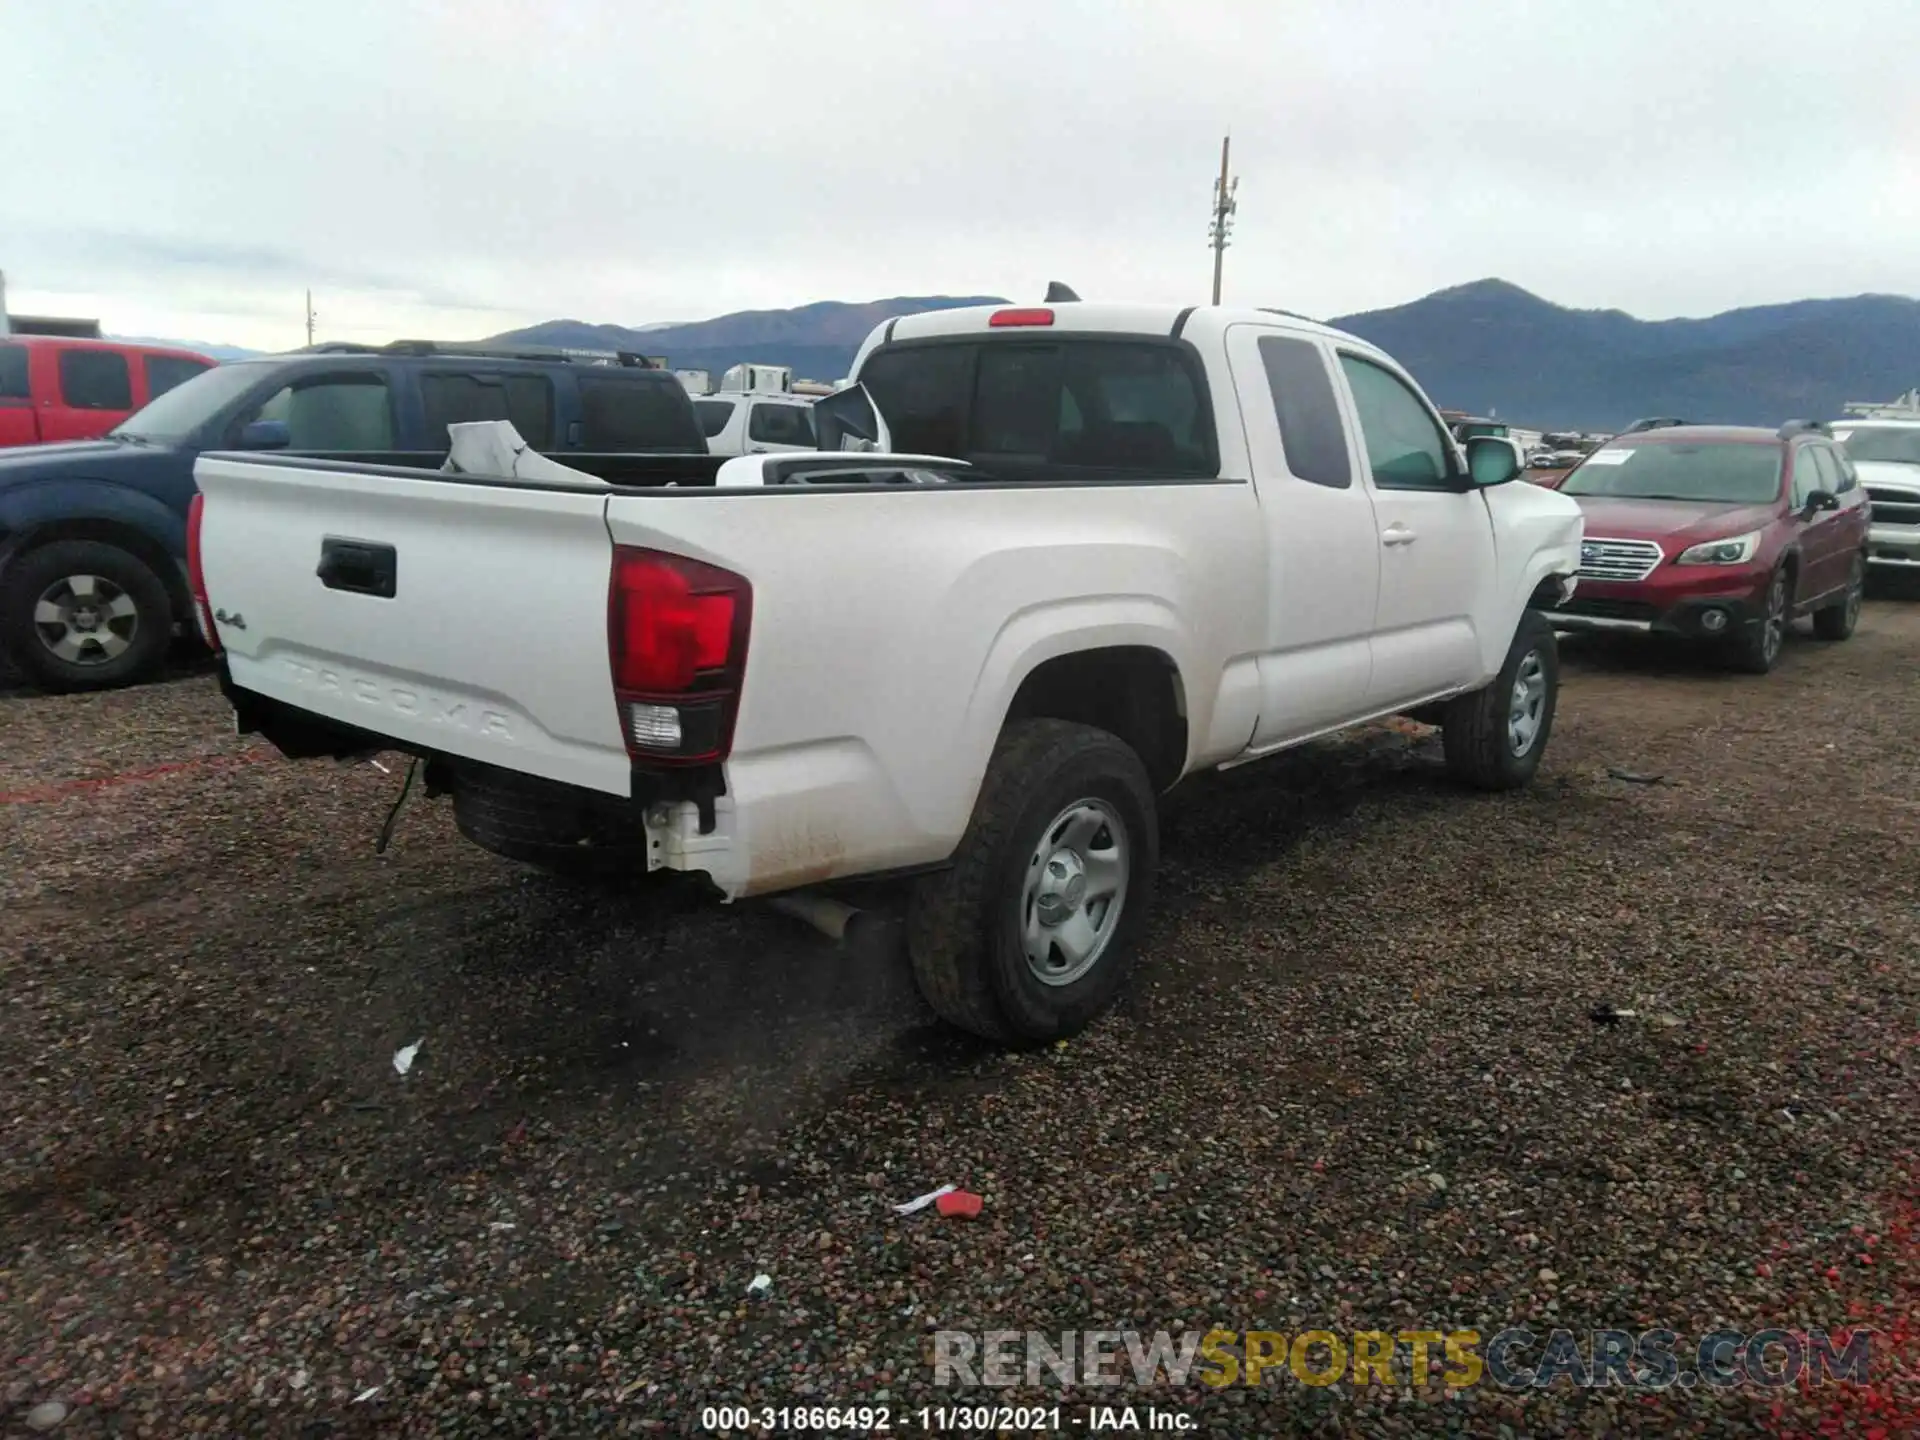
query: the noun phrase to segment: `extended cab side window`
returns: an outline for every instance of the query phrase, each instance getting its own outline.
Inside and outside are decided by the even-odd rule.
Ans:
[[[1350,488],[1352,479],[1347,438],[1330,375],[1319,348],[1307,340],[1278,335],[1261,337],[1259,348],[1281,434],[1288,469],[1298,479],[1330,488]]]
[[[28,363],[28,353],[25,347],[15,344],[0,344],[0,399],[31,399]]]
[[[1352,392],[1375,485],[1384,489],[1449,490],[1455,488],[1448,442],[1436,418],[1405,383],[1386,369],[1358,356],[1342,353],[1339,360]]]
[[[130,411],[133,405],[130,373],[126,357],[119,352],[85,349],[70,349],[59,352],[58,370],[63,403],[71,408],[112,411]]]
[[[393,452],[396,447],[390,392],[385,376],[375,372],[304,377],[274,394],[253,413],[236,421],[235,431],[253,420],[278,420],[290,427],[289,449],[328,452]]]
[[[506,419],[528,443],[540,449],[551,445],[553,426],[552,382],[544,375],[429,371],[421,375],[421,394],[428,438],[434,448],[451,442],[447,427],[452,424]]]

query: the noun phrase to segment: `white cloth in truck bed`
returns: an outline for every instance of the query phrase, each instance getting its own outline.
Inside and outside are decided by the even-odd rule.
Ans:
[[[508,420],[493,420],[448,424],[452,448],[441,469],[445,472],[508,483],[519,480],[593,490],[608,488],[605,481],[593,475],[567,467],[536,452]]]

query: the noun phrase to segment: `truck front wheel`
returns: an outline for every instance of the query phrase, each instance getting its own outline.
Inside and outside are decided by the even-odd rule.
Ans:
[[[1557,643],[1549,622],[1538,612],[1530,609],[1524,614],[1499,674],[1490,685],[1448,701],[1441,720],[1447,768],[1457,778],[1480,789],[1507,790],[1525,787],[1536,772],[1549,739],[1556,706],[1559,678]]]
[[[1150,905],[1159,856],[1153,786],[1137,754],[1116,736],[1090,726],[1037,718],[1008,725],[989,765],[969,827],[950,868],[917,881],[908,908],[907,941],[917,985],[936,1014],[953,1025],[1002,1044],[1025,1046],[1065,1037],[1079,1031],[1114,1001],[1133,963]]]

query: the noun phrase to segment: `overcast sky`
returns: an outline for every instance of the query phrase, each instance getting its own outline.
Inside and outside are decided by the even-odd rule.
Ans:
[[[0,260],[14,311],[97,315],[111,331],[265,347],[298,344],[309,284],[324,338],[469,337],[556,316],[634,324],[828,300],[959,292],[1034,298],[1056,277],[1092,298],[1204,302],[1211,276],[1205,229],[1221,133],[1231,128],[1241,204],[1227,260],[1227,298],[1326,316],[1399,303],[1444,286],[1500,275],[1560,303],[1660,317],[1813,296],[1920,291],[1920,6],[1915,0],[1639,0],[1417,4],[1412,0],[897,1],[717,0],[192,0],[0,0],[0,132],[10,137],[0,190]]]

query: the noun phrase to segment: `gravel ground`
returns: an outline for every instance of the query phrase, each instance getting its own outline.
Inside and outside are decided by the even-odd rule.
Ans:
[[[281,763],[238,741],[206,674],[98,697],[0,697],[0,1433],[51,1400],[71,1408],[59,1435],[516,1435],[697,1433],[701,1404],[891,1403],[1139,1401],[1186,1409],[1209,1435],[1915,1434],[1914,1362],[1892,1355],[1915,1310],[1920,1083],[1919,602],[1872,603],[1852,643],[1796,642],[1771,678],[1712,674],[1659,650],[1569,647],[1561,715],[1539,784],[1511,798],[1463,794],[1442,779],[1433,737],[1384,727],[1201,783],[1168,803],[1163,900],[1147,958],[1122,1009],[1065,1048],[1007,1058],[933,1026],[897,963],[847,954],[765,910],[675,913],[650,900],[552,883],[465,846],[441,803],[410,806],[384,858],[372,846],[400,771]],[[1314,1388],[1275,1376],[1259,1389],[957,1393],[932,1386],[932,1330],[1504,1328],[1881,1326],[1873,1385],[1812,1392]],[[977,1221],[894,1216],[886,1204],[953,1180],[986,1197]],[[404,1079],[391,1057],[422,1042]]]

